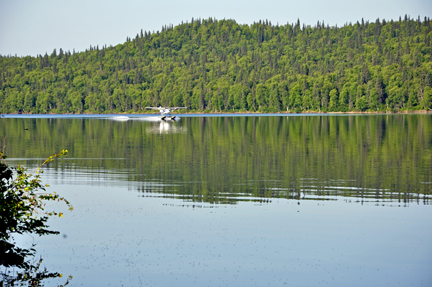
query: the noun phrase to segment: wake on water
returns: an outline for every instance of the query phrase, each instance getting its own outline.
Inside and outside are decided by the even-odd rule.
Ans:
[[[113,117],[110,119],[117,121],[122,121],[135,120],[153,122],[158,122],[163,121],[160,117],[160,116],[137,117],[119,116],[115,116],[117,117]],[[177,121],[181,119],[180,117],[176,117],[174,121]]]

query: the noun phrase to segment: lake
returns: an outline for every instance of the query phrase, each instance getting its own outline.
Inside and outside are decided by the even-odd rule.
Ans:
[[[50,163],[42,177],[43,182],[51,185],[50,189],[66,197],[74,206],[74,212],[65,211],[64,218],[50,218],[50,226],[62,234],[57,236],[19,238],[23,244],[36,243],[38,252],[44,259],[43,264],[50,270],[73,276],[70,286],[315,286],[431,286],[432,282],[432,200],[432,114],[392,114],[388,115],[226,115],[219,116],[183,115],[177,122],[162,122],[150,116],[34,116],[8,115],[0,120],[0,136],[5,138],[9,165],[21,164],[33,168],[50,155],[65,149],[70,150],[67,157]],[[60,204],[53,207],[61,211],[66,208]]]

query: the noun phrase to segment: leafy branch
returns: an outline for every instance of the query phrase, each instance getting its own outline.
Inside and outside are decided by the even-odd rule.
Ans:
[[[8,282],[12,282],[16,280],[26,281],[39,280],[46,278],[61,277],[59,273],[50,273],[45,270],[41,272],[37,272],[41,262],[35,264],[27,260],[28,257],[33,257],[36,251],[33,247],[29,248],[20,248],[13,243],[12,234],[36,234],[40,236],[50,234],[59,234],[59,232],[50,230],[47,221],[49,217],[54,215],[62,217],[64,213],[53,211],[45,211],[45,206],[48,201],[64,202],[72,211],[73,207],[65,198],[60,196],[56,193],[46,193],[46,188],[50,186],[41,182],[42,167],[53,161],[56,158],[66,155],[68,151],[64,150],[47,158],[44,162],[31,172],[20,165],[16,167],[9,167],[6,162],[7,157],[4,154],[4,146],[2,151],[0,151],[0,255],[0,264],[5,267],[16,267],[25,270],[10,276],[5,273],[0,274]]]

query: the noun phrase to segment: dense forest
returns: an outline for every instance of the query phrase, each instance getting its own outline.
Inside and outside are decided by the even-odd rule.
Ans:
[[[191,112],[298,112],[397,111],[432,110],[432,48],[432,24],[429,18],[415,20],[407,16],[396,21],[377,20],[372,23],[366,21],[331,27],[322,22],[317,22],[315,26],[302,25],[299,20],[295,24],[275,25],[266,20],[249,25],[238,24],[234,20],[198,19],[175,26],[169,25],[156,32],[141,31],[133,38],[127,37],[126,42],[113,47],[90,47],[84,52],[55,50],[50,54],[22,57],[0,56],[0,113],[143,113],[146,106],[187,106]]]

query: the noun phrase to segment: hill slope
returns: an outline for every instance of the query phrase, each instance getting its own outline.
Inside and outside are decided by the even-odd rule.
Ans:
[[[382,21],[348,24],[340,28],[327,26],[319,22],[313,27],[301,25],[299,21],[293,25],[274,26],[270,23],[261,21],[252,25],[241,25],[232,20],[200,19],[175,26],[163,27],[160,33],[141,32],[133,39],[128,38],[124,44],[113,47],[92,47],[84,52],[76,53],[55,50],[51,55],[32,57],[0,57],[0,112],[5,113],[89,113],[143,112],[146,106],[187,106],[190,110],[211,112],[254,111],[268,112],[291,111],[299,112],[316,111],[375,111],[430,110],[432,106],[432,51],[431,47],[432,25],[430,19],[414,20],[406,17],[397,21]]]

